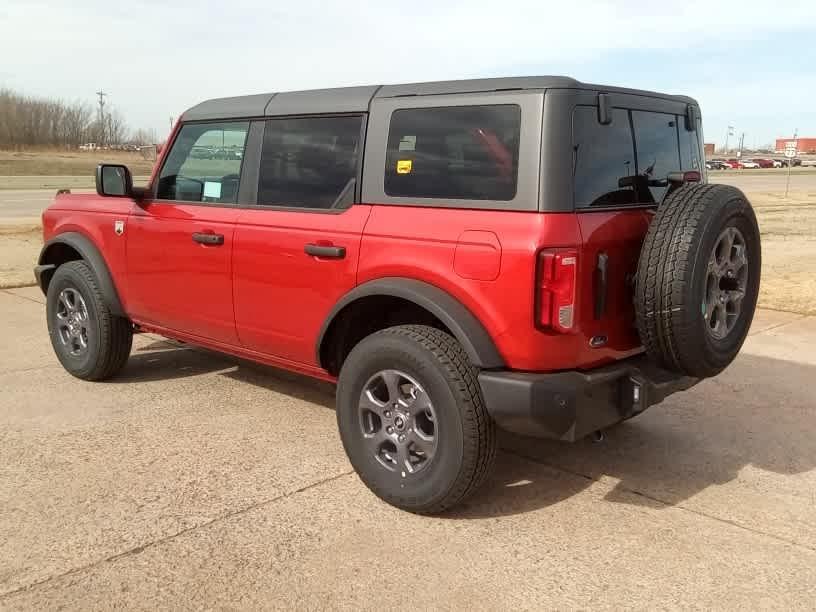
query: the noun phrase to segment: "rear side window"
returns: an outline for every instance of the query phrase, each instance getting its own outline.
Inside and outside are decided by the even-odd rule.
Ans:
[[[246,137],[249,124],[245,122],[225,122],[221,123],[191,124],[183,125],[168,154],[159,177],[157,199],[195,202],[236,203]]]
[[[397,197],[508,201],[515,197],[517,185],[521,117],[521,109],[516,105],[483,105],[476,106],[400,109],[392,113],[387,146],[384,186],[386,195]]]
[[[362,120],[361,116],[338,116],[277,119],[267,121],[265,127],[258,188],[258,205],[326,209],[346,207],[353,202],[361,145],[360,141]]]
[[[654,204],[661,201],[668,189],[667,174],[681,170],[678,116],[671,114],[614,108],[612,112],[612,122],[605,126],[597,121],[597,107],[578,106],[573,113],[573,140],[575,172],[575,207],[616,206]]]
[[[677,117],[669,114],[641,111],[631,111],[637,153],[638,171],[635,188],[638,193],[639,203],[657,203],[661,201],[668,188],[666,181],[668,173],[680,171]]]
[[[620,109],[612,109],[612,122],[605,126],[598,122],[597,107],[579,106],[574,110],[573,125],[573,140],[575,171],[575,203],[577,207],[602,206],[616,206],[637,204],[637,199],[632,184],[626,184],[625,178],[634,176],[637,172],[633,139],[628,111]]]
[[[680,144],[681,163],[683,171],[690,170],[695,170],[699,171],[701,169],[700,132],[700,122],[696,125],[694,130],[690,131],[685,129],[685,117],[678,117],[678,128]]]

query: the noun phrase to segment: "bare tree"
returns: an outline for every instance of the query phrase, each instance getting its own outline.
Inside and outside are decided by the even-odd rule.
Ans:
[[[152,134],[150,130],[142,129],[138,129],[133,131],[128,141],[137,145],[143,145],[154,144]]]
[[[87,102],[79,101],[68,103],[58,99],[40,98],[25,96],[8,89],[0,89],[0,147],[17,148],[28,146],[63,146],[74,147],[90,140],[101,142],[103,139],[112,143],[122,143],[127,137],[128,129],[123,116],[117,109],[110,107],[102,123],[94,119],[94,110]]]

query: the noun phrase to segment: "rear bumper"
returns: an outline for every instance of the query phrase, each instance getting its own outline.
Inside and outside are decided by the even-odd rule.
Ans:
[[[574,441],[592,432],[612,425],[641,412],[652,405],[660,402],[670,394],[687,389],[696,384],[700,380],[661,370],[642,355],[586,372],[532,373],[501,371],[481,371],[479,381],[489,414],[502,429],[529,436]]]

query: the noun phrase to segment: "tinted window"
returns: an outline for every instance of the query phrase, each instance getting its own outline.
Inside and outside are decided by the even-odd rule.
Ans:
[[[281,119],[266,121],[259,179],[258,203],[263,205],[328,209],[344,207],[353,202],[358,163],[360,152],[361,117],[356,116]]]
[[[189,124],[182,126],[162,168],[158,183],[157,198],[161,199],[200,202],[232,203],[236,201],[248,124],[247,122]]]
[[[387,147],[385,174],[385,191],[387,195],[400,197],[481,200],[511,200],[515,197],[517,180],[521,115],[520,107],[514,105],[493,105],[395,110],[392,114]]]
[[[636,187],[640,203],[660,202],[668,188],[666,182],[667,174],[681,170],[679,154],[677,116],[660,113],[640,111],[631,111],[637,151],[638,172],[639,176]]]
[[[699,126],[695,126],[695,130],[689,131],[685,129],[685,117],[678,117],[678,127],[682,170],[701,170],[700,157],[701,159],[699,144],[700,140],[698,136]]]
[[[612,122],[605,126],[598,122],[597,107],[580,106],[575,109],[573,117],[573,141],[575,165],[575,203],[577,207],[598,206],[617,206],[637,203],[633,178],[637,173],[633,140],[628,111],[620,109],[612,109]]]

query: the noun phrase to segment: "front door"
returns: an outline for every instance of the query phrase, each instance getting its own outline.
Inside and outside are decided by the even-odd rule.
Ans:
[[[219,123],[192,123],[182,126],[164,162],[154,190],[154,197],[136,206],[128,221],[127,244],[129,311],[136,322],[153,325],[218,343],[237,345],[232,294],[232,259],[239,183],[248,122],[223,122]]]
[[[356,272],[362,233],[370,211],[370,206],[354,204],[361,157],[363,117],[359,116],[307,117],[266,120],[259,174],[257,206],[242,210],[236,224],[233,258],[236,325],[240,341],[246,348],[279,358],[305,364],[316,364],[315,345],[319,331],[334,304],[356,284]]]

